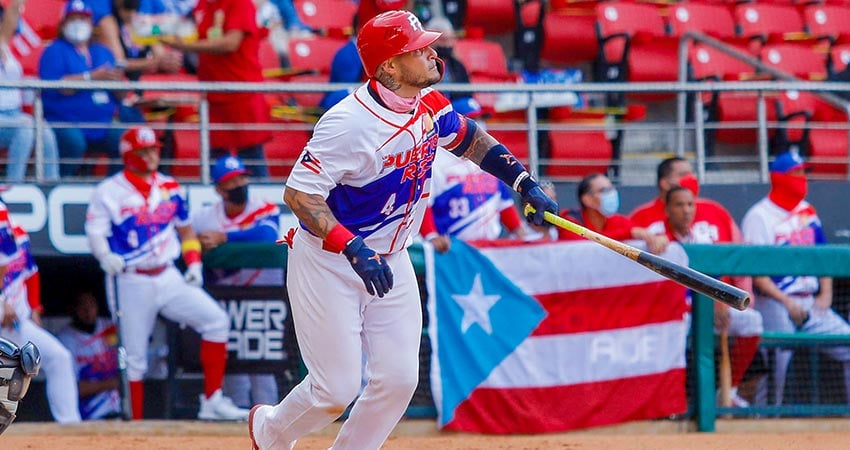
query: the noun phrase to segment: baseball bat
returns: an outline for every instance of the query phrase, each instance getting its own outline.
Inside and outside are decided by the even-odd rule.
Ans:
[[[120,383],[119,390],[121,401],[121,416],[123,420],[128,421],[133,419],[129,379],[127,373],[127,353],[121,337],[121,318],[122,314],[118,296],[117,279],[117,275],[111,275],[108,280],[109,288],[109,292],[108,296],[110,301],[113,313],[113,319],[116,328],[117,350],[117,355]]]
[[[588,229],[581,225],[560,217],[547,211],[544,215],[544,219],[551,224],[577,234],[582,237],[600,244],[638,263],[662,276],[709,297],[713,299],[742,311],[747,308],[751,300],[747,292],[685,266],[680,265],[653,254],[607,237]],[[530,205],[526,205],[524,214],[534,213],[535,209]]]
[[[725,330],[720,333],[720,343],[721,359],[719,369],[719,381],[721,404],[722,407],[732,407],[731,394],[731,362],[730,358],[727,332]]]

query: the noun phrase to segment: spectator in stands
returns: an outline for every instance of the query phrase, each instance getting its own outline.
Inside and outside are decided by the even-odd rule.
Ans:
[[[183,56],[180,52],[169,48],[159,43],[153,43],[141,46],[133,41],[131,37],[133,32],[132,28],[135,17],[140,14],[154,15],[150,12],[146,13],[139,9],[143,0],[110,0],[111,4],[110,13],[117,25],[115,31],[120,34],[116,37],[120,45],[122,54],[127,58],[126,74],[127,78],[134,81],[138,80],[143,73],[161,72],[166,73],[176,73],[182,68]],[[106,39],[101,35],[101,41],[114,39],[112,38]]]
[[[216,193],[221,197],[221,201],[205,207],[192,215],[192,224],[205,252],[228,242],[261,242],[274,243],[278,238],[280,209],[270,202],[250,198],[248,194],[249,184],[245,167],[239,158],[232,156],[223,156],[216,161],[212,173]],[[270,373],[257,374],[225,374],[222,390],[238,407],[249,408],[255,404],[274,404],[280,400],[275,375]],[[215,285],[240,286],[279,286],[283,284],[283,270],[272,268],[246,268],[234,270],[215,269],[204,276],[208,283]]]
[[[256,23],[256,11],[252,0],[212,0],[200,3],[193,13],[198,27],[199,41],[188,42],[177,36],[166,36],[161,39],[166,45],[184,52],[198,52],[198,77],[200,81],[227,82],[263,82],[264,78],[259,60],[259,46],[260,32]],[[209,102],[210,122],[212,126],[236,126],[236,129],[211,130],[210,137],[213,159],[229,154],[237,154],[250,167],[253,175],[259,178],[267,178],[269,173],[266,165],[263,144],[271,139],[271,131],[243,129],[244,125],[261,125],[270,122],[270,108],[261,92],[228,93],[212,92],[207,95]]]
[[[38,269],[31,252],[29,237],[23,229],[9,221],[9,214],[5,204],[0,201],[0,264],[2,276],[0,283],[0,336],[20,346],[30,341],[36,345],[41,355],[41,368],[46,378],[47,399],[53,418],[58,422],[64,424],[78,423],[81,419],[78,408],[78,396],[71,354],[56,338],[42,327],[40,316],[41,307]]]
[[[645,228],[635,225],[630,219],[617,213],[619,206],[619,194],[607,176],[599,173],[593,173],[584,177],[577,186],[577,198],[580,206],[578,210],[562,210],[559,215],[566,219],[582,225],[591,230],[616,240],[639,239],[645,242],[648,250],[653,253],[659,254],[664,252],[669,242],[666,236],[652,234]],[[575,240],[582,239],[579,235],[559,228],[559,240]]]
[[[0,146],[8,148],[7,181],[18,182],[24,179],[28,162],[32,154],[35,137],[34,118],[21,110],[23,99],[21,89],[1,89],[0,94]],[[27,0],[12,0],[2,12],[2,19],[0,23],[0,81],[20,81],[23,77],[23,68],[11,50],[10,44],[15,35],[21,12]],[[45,123],[42,130],[44,165],[44,178],[48,181],[57,181],[59,177],[58,162],[59,158],[55,135],[50,127]]]
[[[558,241],[558,228],[547,222],[545,222],[539,226],[532,223],[528,224],[530,230],[526,235],[524,239],[528,241],[537,241],[539,240]],[[554,183],[547,179],[540,179],[539,184],[544,193],[557,203],[557,194]]]
[[[646,228],[653,234],[665,234],[665,199],[668,191],[674,186],[683,186],[690,189],[695,195],[696,212],[695,223],[705,222],[708,226],[712,226],[729,232],[733,243],[741,242],[740,230],[729,212],[721,204],[709,199],[699,197],[700,186],[691,165],[686,159],[679,157],[672,157],[664,160],[657,166],[657,182],[658,196],[653,200],[639,206],[632,211],[630,218],[635,225]]]
[[[438,17],[428,22],[427,29],[443,33],[434,43],[433,47],[442,62],[442,69],[443,78],[441,83],[470,83],[470,78],[464,64],[455,56],[454,47],[457,39],[454,28],[446,17]],[[445,96],[450,99],[455,110],[469,117],[475,118],[481,115],[481,107],[473,97],[471,92],[444,92]]]
[[[124,70],[116,67],[114,57],[107,47],[90,41],[92,34],[92,10],[80,0],[73,0],[65,6],[63,19],[60,25],[61,37],[48,46],[40,58],[39,71],[41,78],[47,80],[90,81],[119,81],[124,79]],[[44,117],[55,123],[93,123],[111,125],[124,91],[51,89],[43,91]],[[120,156],[118,144],[122,130],[117,128],[72,128],[56,127],[55,132],[61,158],[78,159],[72,162],[63,162],[60,167],[61,176],[75,176],[80,168],[79,160],[88,152],[104,153],[116,161]],[[110,172],[118,171],[121,165],[113,164]]]
[[[743,312],[718,302],[714,302],[714,322],[715,334],[724,332],[735,338],[729,349],[731,364],[731,396],[732,406],[746,407],[750,404],[738,394],[738,387],[757,352],[763,328],[761,315],[751,307]],[[719,228],[705,222],[696,222],[696,198],[692,191],[684,187],[676,186],[668,191],[665,203],[666,219],[666,232],[668,239],[684,243],[699,244],[731,243],[732,239],[729,227]],[[751,283],[745,283],[742,289],[751,290]],[[727,282],[733,282],[732,278],[727,280]]]
[[[117,329],[114,323],[108,319],[98,316],[98,303],[94,295],[89,291],[83,291],[74,295],[70,307],[71,322],[58,333],[59,339],[71,353],[74,360],[77,383],[80,399],[80,413],[84,421],[119,417],[121,412],[120,383],[116,345],[117,339]]]
[[[502,226],[510,233],[521,239],[525,238],[527,231],[523,226],[510,188],[469,160],[457,157],[449,152],[437,152],[432,166],[431,195],[419,233],[433,245],[436,251],[443,253],[450,250],[451,236],[465,241],[497,239],[504,234]]]
[[[746,242],[754,245],[805,246],[825,244],[826,240],[821,222],[814,207],[805,200],[807,193],[807,180],[804,161],[795,152],[785,152],[776,157],[770,166],[770,190],[767,196],[756,203],[745,214],[742,224],[743,235]],[[755,292],[755,308],[762,314],[765,330],[789,333],[797,331],[813,334],[834,335],[850,335],[850,325],[831,308],[833,300],[833,283],[831,277],[795,276],[783,276],[769,277],[763,276],[752,279]],[[775,350],[774,384],[775,404],[781,404],[783,400],[785,376],[794,350],[781,348]],[[850,346],[826,346],[819,349],[843,364],[845,392],[850,404]]]

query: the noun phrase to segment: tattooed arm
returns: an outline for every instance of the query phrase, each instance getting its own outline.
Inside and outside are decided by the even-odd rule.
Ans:
[[[312,232],[324,240],[332,229],[339,224],[338,220],[334,216],[325,200],[322,196],[315,194],[307,194],[287,186],[284,193],[284,201],[298,219]]]
[[[485,155],[495,146],[500,143],[496,139],[491,136],[485,131],[480,128],[476,127],[474,133],[473,137],[468,147],[461,157],[463,157],[468,159],[476,164],[481,165]]]

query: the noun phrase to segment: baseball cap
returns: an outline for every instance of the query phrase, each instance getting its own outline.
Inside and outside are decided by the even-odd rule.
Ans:
[[[777,156],[775,160],[769,165],[770,172],[784,174],[796,170],[806,168],[806,164],[797,152],[787,151]]]
[[[158,148],[162,146],[157,139],[154,131],[148,127],[142,126],[129,129],[122,134],[119,144],[119,148],[122,155],[127,152],[145,148],[154,147]]]
[[[63,19],[67,17],[72,14],[78,14],[90,16],[93,16],[93,10],[85,3],[81,0],[71,0],[65,6],[63,15]]]
[[[247,174],[248,172],[240,159],[235,156],[225,156],[217,159],[211,171],[214,183],[218,184],[239,175]]]

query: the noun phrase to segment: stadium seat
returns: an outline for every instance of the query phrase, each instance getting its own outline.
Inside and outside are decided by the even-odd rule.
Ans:
[[[806,6],[803,12],[805,26],[809,34],[816,38],[829,40],[829,44],[842,44],[850,41],[850,6],[846,5],[814,4]]]
[[[259,61],[265,76],[268,78],[267,71],[278,69],[281,67],[281,60],[279,55],[269,39],[265,38],[266,39],[260,39],[259,44]]]
[[[353,33],[352,26],[352,22],[354,17],[357,12],[357,4],[351,0],[295,0],[293,3],[297,13],[302,22],[314,30],[316,30],[325,35],[338,36],[349,35]]]
[[[735,38],[735,22],[731,11],[726,5],[717,3],[698,3],[686,2],[672,5],[668,13],[668,21],[670,28],[670,33],[674,36],[681,36],[688,31],[696,31],[723,40]]]
[[[275,104],[279,103],[294,106],[298,106],[306,108],[318,107],[321,101],[324,96],[324,92],[285,92],[280,94],[281,102],[271,102]],[[305,74],[303,75],[296,75],[288,78],[291,83],[329,83],[329,74]]]
[[[579,179],[591,173],[607,173],[613,158],[613,147],[611,142],[607,137],[605,131],[553,131],[549,131],[549,141],[550,163],[546,171],[547,175],[551,177],[567,177],[575,179]]]
[[[59,0],[28,0],[21,16],[27,21],[43,40],[52,40],[58,38],[58,29],[66,2]]]
[[[796,6],[768,3],[741,3],[735,7],[734,13],[739,35],[752,39],[758,43],[790,41],[808,41],[812,39],[805,31],[802,17]]]
[[[845,70],[850,62],[850,43],[834,45],[829,49],[828,62],[827,70],[830,75],[833,75]]]
[[[332,61],[334,56],[339,49],[346,44],[346,40],[337,38],[325,37],[312,37],[314,38],[295,39],[289,40],[289,57],[292,69],[314,70],[322,74],[329,74]]]
[[[466,6],[464,16],[464,28],[481,28],[485,34],[494,35],[509,33],[515,29],[516,23],[513,0],[466,0]]]
[[[599,44],[598,69],[594,79],[598,81],[620,82],[673,81],[677,80],[678,58],[678,39],[668,36],[662,16],[656,6],[638,3],[605,2],[597,4],[596,10]],[[671,98],[671,95],[653,94],[634,95],[645,100],[659,100]],[[609,96],[609,106],[621,106],[624,101],[621,96]]]
[[[264,145],[264,149],[269,169],[271,176],[284,178],[288,177],[297,159],[309,140],[311,133],[307,130],[292,129],[294,130],[274,130],[272,140]]]
[[[180,178],[189,178],[200,179],[200,168],[199,164],[200,158],[200,134],[199,130],[174,129],[174,163],[171,167],[170,173],[174,176]]]
[[[840,129],[811,129],[809,136],[809,148],[808,153],[809,157],[807,164],[813,176],[833,176],[837,175],[843,178],[847,178],[848,168],[848,131]]]
[[[822,81],[826,79],[826,54],[818,51],[812,46],[784,43],[782,44],[771,44],[764,46],[761,50],[760,59],[766,65],[801,79],[811,81]]]
[[[508,71],[507,60],[501,45],[491,41],[483,39],[458,39],[455,44],[454,51],[458,58],[463,64],[470,76],[482,76],[494,79],[501,79],[505,81],[515,81],[518,77]]]
[[[595,33],[596,21],[595,2],[584,2],[568,9],[553,9],[546,14],[543,25],[543,45],[541,55],[542,60],[556,65],[572,65],[590,62],[596,58],[598,53],[598,41]]]

